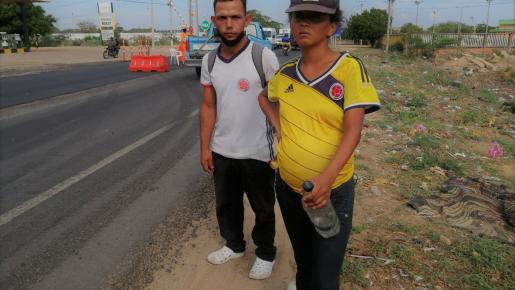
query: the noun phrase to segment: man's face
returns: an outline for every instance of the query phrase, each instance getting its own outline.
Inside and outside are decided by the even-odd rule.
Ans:
[[[245,27],[251,22],[251,16],[245,14],[244,7],[241,1],[224,1],[216,3],[215,12],[215,16],[212,16],[211,19],[217,29],[224,44],[235,45],[241,41]]]

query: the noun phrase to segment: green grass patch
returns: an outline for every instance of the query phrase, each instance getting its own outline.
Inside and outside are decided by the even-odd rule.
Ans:
[[[389,156],[388,156],[382,160],[386,163],[391,164],[403,164],[403,159],[401,157],[393,155]]]
[[[417,134],[414,139],[412,145],[418,146],[425,150],[430,149],[438,149],[440,146],[440,139],[436,137],[432,136],[428,134]]]
[[[457,273],[452,277],[455,283],[459,285],[461,289],[515,289],[515,247],[509,245],[505,245],[499,242],[485,238],[474,236],[470,240],[455,243],[447,248],[450,254],[443,257],[446,262],[454,266],[453,272]]]
[[[455,159],[441,157],[435,152],[425,152],[420,156],[407,155],[406,160],[408,161],[408,165],[411,169],[420,171],[421,170],[425,170],[437,166],[447,170],[451,170],[459,175],[463,175],[463,167],[461,163]]]
[[[499,145],[503,148],[504,153],[512,156],[515,156],[515,142],[513,141],[508,141],[498,140]]]
[[[390,225],[390,229],[394,231],[398,231],[407,233],[412,234],[418,233],[417,232],[418,230],[416,226],[408,225],[400,223],[395,223]]]
[[[426,97],[422,94],[420,93],[418,93],[408,100],[406,104],[408,107],[415,108],[419,108],[427,106],[427,101]]]
[[[489,103],[493,103],[493,102],[497,101],[498,97],[495,93],[488,90],[482,90],[478,92],[478,98],[482,101]]]
[[[368,225],[366,224],[360,224],[362,225],[353,226],[351,232],[354,234],[358,234],[367,230],[368,229]]]
[[[365,276],[365,269],[368,264],[366,261],[362,261],[354,260],[350,258],[345,259],[342,267],[343,277],[343,281],[348,281],[361,287],[367,288],[370,286],[370,282]]]

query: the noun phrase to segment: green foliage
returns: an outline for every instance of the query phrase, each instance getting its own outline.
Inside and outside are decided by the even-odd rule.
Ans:
[[[364,266],[364,262],[350,260],[346,259],[343,264],[342,268],[344,280],[349,281],[354,284],[356,284],[361,287],[365,287],[365,288],[370,286],[369,280],[365,277],[364,272],[365,267]]]
[[[394,231],[399,231],[411,234],[415,234],[417,232],[417,228],[414,226],[404,224],[400,223],[395,223],[390,225],[390,229]]]
[[[435,25],[435,33],[458,33],[459,22],[448,21],[450,22],[445,22]],[[461,22],[461,33],[472,33],[473,31],[473,27],[465,24]],[[428,31],[432,32],[433,30],[433,26],[432,26],[428,28]]]
[[[382,36],[386,33],[387,28],[388,18],[387,14],[385,10],[377,9],[374,8],[370,10],[366,10],[360,14],[352,16],[349,21],[345,36],[355,41],[361,40],[366,40],[372,45],[370,46],[375,46],[376,41]]]
[[[367,230],[368,229],[368,225],[367,224],[363,224],[361,225],[353,226],[351,232],[354,234],[358,234]]]
[[[403,33],[411,34],[415,33],[419,33],[423,31],[423,28],[420,27],[412,23],[407,23],[403,25],[402,25],[400,29],[400,32]]]
[[[252,15],[253,21],[259,22],[260,23],[262,27],[271,27],[276,29],[277,30],[281,28],[281,24],[280,23],[275,21],[268,16],[262,14],[259,10],[252,9],[250,10],[246,13]]]
[[[420,147],[423,149],[438,149],[440,146],[440,139],[437,138],[428,134],[417,134],[412,144]]]
[[[514,267],[515,257],[515,247],[482,237],[474,236],[468,241],[464,241],[448,247],[451,255],[444,258],[442,262],[447,262],[451,259],[456,262],[453,270],[461,274],[455,276],[456,282],[462,289],[515,289],[515,271]]]
[[[492,103],[496,101],[498,99],[496,94],[495,93],[488,90],[480,90],[478,94],[478,98],[483,101],[488,103]]]
[[[419,108],[424,107],[427,105],[427,101],[425,96],[423,94],[417,93],[419,94],[415,94],[412,98],[408,100],[406,104],[408,107],[415,108]]]
[[[27,4],[27,17],[29,33],[30,36],[38,35],[45,36],[51,33],[55,30],[54,24],[56,20],[53,16],[46,14],[42,7],[29,4]],[[17,33],[24,37],[24,32],[22,18],[22,6],[18,4],[0,4],[0,31],[6,32],[9,34]],[[25,38],[23,42],[26,42]]]
[[[39,46],[47,47],[51,47],[62,46],[65,41],[65,36],[63,35],[59,35],[55,36],[51,35],[43,35],[39,40]]]
[[[462,123],[466,125],[474,122],[477,121],[478,117],[478,113],[476,111],[468,110],[470,111],[465,111],[461,113],[460,118]]]
[[[486,33],[486,24],[480,24],[476,26],[476,33]],[[497,28],[493,26],[489,26],[488,31],[490,32],[495,29]]]

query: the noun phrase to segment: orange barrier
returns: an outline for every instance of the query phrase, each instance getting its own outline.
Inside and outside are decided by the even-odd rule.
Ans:
[[[143,72],[169,72],[169,65],[167,61],[168,58],[162,55],[152,55],[148,56],[140,55],[136,55],[131,57],[131,62],[129,66],[129,71],[134,72],[140,71]]]

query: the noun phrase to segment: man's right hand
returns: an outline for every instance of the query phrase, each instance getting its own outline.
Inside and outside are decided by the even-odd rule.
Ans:
[[[212,155],[212,151],[208,149],[204,149],[206,150],[201,150],[201,165],[204,171],[211,174],[214,172],[214,168]]]

